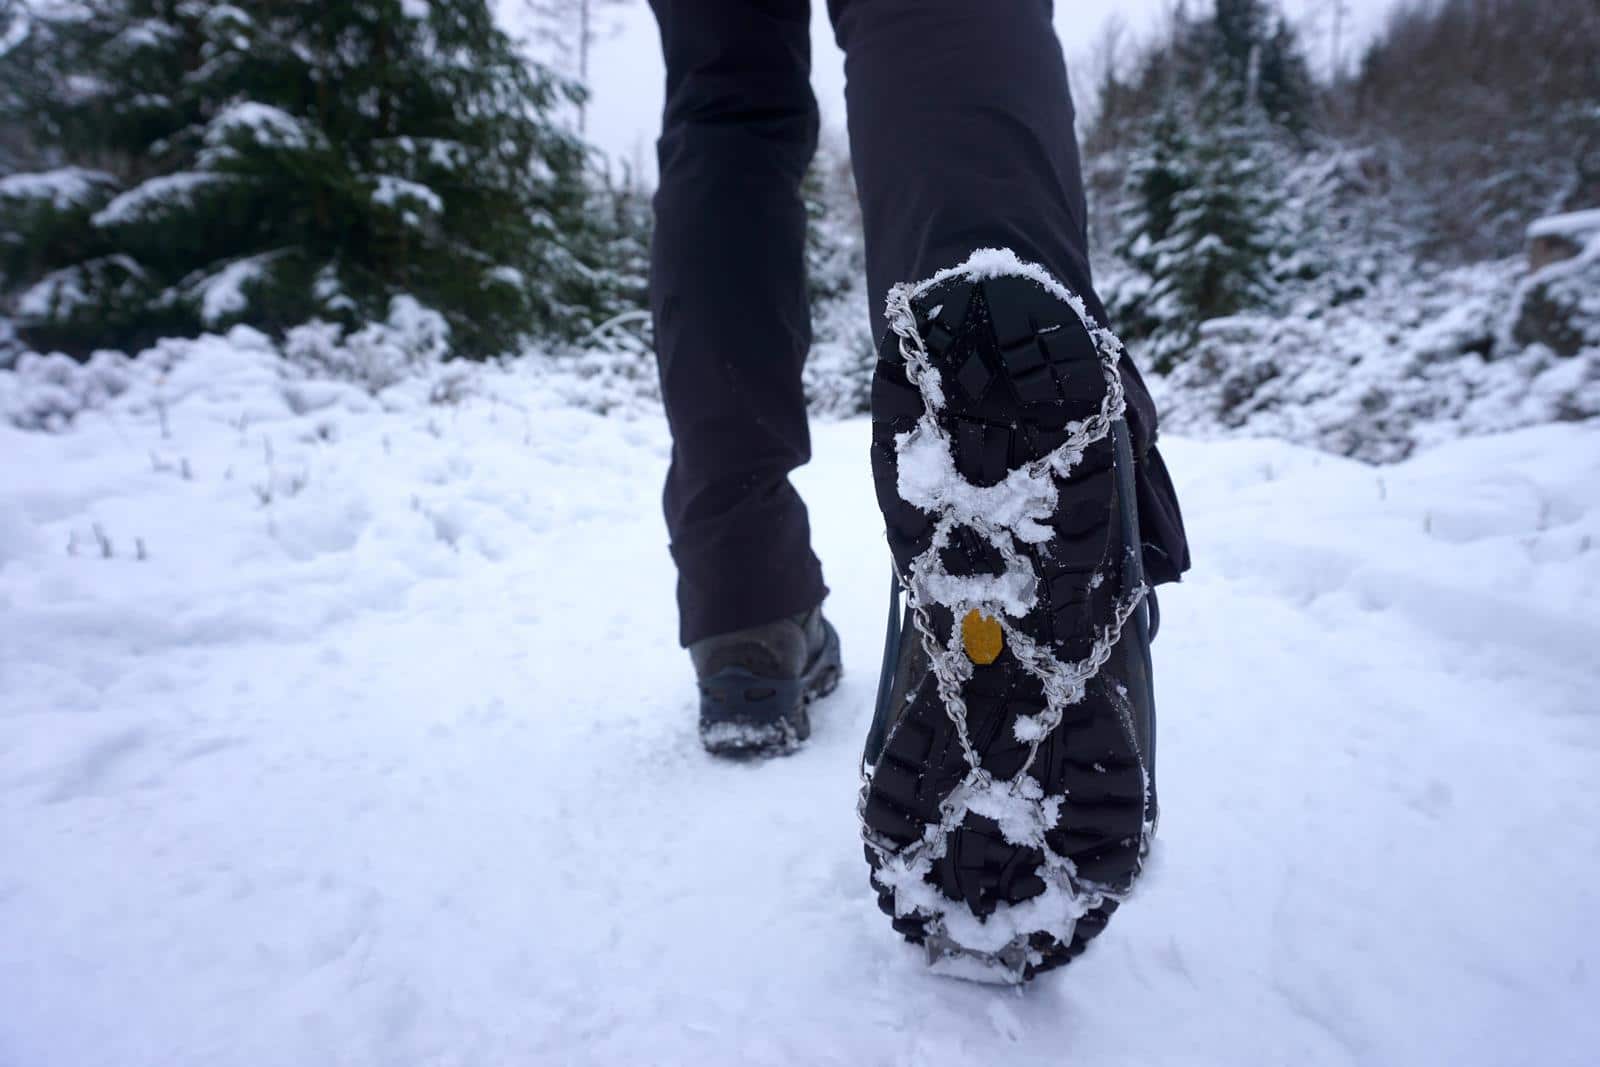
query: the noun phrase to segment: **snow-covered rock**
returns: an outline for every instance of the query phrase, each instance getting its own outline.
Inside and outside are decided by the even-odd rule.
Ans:
[[[1553,263],[1579,255],[1594,237],[1600,234],[1600,208],[1543,217],[1537,220],[1527,228],[1528,257],[1530,269],[1536,272]]]
[[[1561,356],[1575,356],[1586,349],[1600,349],[1600,210],[1592,213],[1596,226],[1583,245],[1572,255],[1549,261],[1523,282],[1516,295],[1510,336],[1523,345],[1542,345]],[[1564,233],[1578,233],[1574,227]]]

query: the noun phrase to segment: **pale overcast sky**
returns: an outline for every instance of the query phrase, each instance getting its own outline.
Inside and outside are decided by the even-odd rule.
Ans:
[[[638,0],[621,10],[619,34],[598,43],[592,60],[593,92],[589,117],[590,138],[611,154],[626,159],[641,158],[648,174],[654,175],[654,140],[658,132],[664,78],[655,23],[646,3]],[[1145,34],[1172,0],[1058,0],[1054,22],[1075,76],[1093,63],[1092,51],[1108,20],[1120,17],[1132,34]],[[1395,0],[1290,0],[1285,6],[1305,34],[1315,65],[1325,69],[1331,54],[1331,12],[1341,3],[1345,11],[1342,52],[1347,62],[1380,23]],[[842,132],[844,121],[843,88],[843,58],[834,43],[823,0],[813,0],[813,82],[826,124]],[[509,8],[518,0],[500,0]]]

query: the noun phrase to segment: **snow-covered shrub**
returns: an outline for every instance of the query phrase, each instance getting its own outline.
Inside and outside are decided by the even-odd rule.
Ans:
[[[869,410],[871,377],[876,357],[871,346],[836,342],[815,344],[809,353],[803,374],[803,383],[808,410],[817,415],[839,418],[863,414]]]
[[[1363,296],[1331,307],[1301,307],[1280,313],[1237,316],[1203,324],[1190,357],[1167,374],[1149,377],[1167,428],[1186,433],[1243,433],[1280,437],[1373,462],[1397,461],[1427,442],[1560,420],[1586,419],[1600,415],[1600,345],[1563,358],[1544,344],[1524,345],[1509,337],[1503,326],[1518,289],[1520,262],[1509,260],[1446,271],[1422,271],[1412,276],[1387,275]]]
[[[449,353],[450,327],[441,313],[421,305],[414,297],[404,295],[393,297],[386,321],[370,323],[348,334],[339,324],[315,321],[288,330],[282,352],[288,361],[309,375],[356,383],[375,393],[415,375],[424,374],[443,361]]]
[[[641,307],[618,314],[595,328],[576,346],[564,347],[552,353],[535,353],[530,355],[552,389],[569,404],[601,414],[635,415],[660,410],[661,399],[653,336],[653,323],[649,311]]]
[[[813,331],[815,339],[804,368],[802,379],[808,408],[812,413],[830,417],[845,417],[866,413],[869,409],[871,379],[876,359],[864,283],[858,279],[849,289],[827,301],[813,301]]]
[[[82,412],[98,408],[128,390],[136,373],[134,363],[125,354],[109,351],[97,351],[86,361],[78,361],[59,353],[43,355],[25,351],[18,356],[9,372],[0,372],[0,414],[11,424],[25,430],[56,432],[67,429]]]
[[[653,353],[639,349],[596,347],[544,357],[540,367],[551,389],[566,403],[598,414],[630,417],[661,412],[661,398],[657,366]]]

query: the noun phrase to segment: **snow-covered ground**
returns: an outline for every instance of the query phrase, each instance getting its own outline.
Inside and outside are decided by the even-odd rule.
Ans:
[[[262,347],[209,341],[174,349],[58,435],[0,427],[0,1063],[8,1067],[602,1064],[1575,1064],[1593,1062],[1600,1027],[1600,429],[1575,423],[1445,444],[1380,469],[1269,441],[1170,442],[1198,565],[1190,580],[1163,593],[1158,659],[1164,823],[1147,881],[1083,961],[1021,993],[929,977],[872,904],[855,826],[856,761],[874,690],[886,572],[860,420],[818,425],[815,462],[801,473],[846,650],[846,683],[818,710],[815,742],[795,757],[757,766],[716,763],[699,751],[687,660],[675,645],[670,564],[656,501],[668,442],[657,417],[605,418],[564,405],[528,366],[453,379],[400,383],[374,398],[350,386],[292,380]]]

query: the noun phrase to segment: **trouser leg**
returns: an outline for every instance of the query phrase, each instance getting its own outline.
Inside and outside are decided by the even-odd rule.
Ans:
[[[1105,324],[1105,311],[1093,288],[1087,257],[1087,217],[1068,79],[1048,0],[828,0],[837,38],[845,52],[850,143],[865,232],[869,290],[876,331],[883,332],[883,299],[891,284],[920,280],[960,262],[979,247],[1005,247],[1045,267],[1084,299],[1092,315]],[[1135,369],[1124,360],[1131,423],[1143,446],[1154,436],[1155,410]]]
[[[816,145],[818,118],[811,87],[808,0],[651,0],[661,34],[667,73],[650,288],[663,397],[674,445],[663,501],[679,579],[680,639],[685,643],[793,614],[819,603],[827,591],[810,545],[807,512],[788,475],[811,456],[801,373],[811,337],[804,271],[805,215],[799,187]]]

